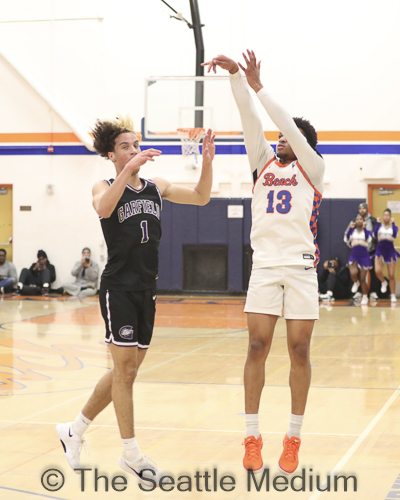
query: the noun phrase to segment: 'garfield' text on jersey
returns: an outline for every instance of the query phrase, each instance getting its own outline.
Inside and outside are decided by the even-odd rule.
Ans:
[[[127,185],[110,218],[101,218],[101,225],[107,246],[108,256],[107,263],[101,278],[101,288],[110,290],[133,291],[145,290],[155,287],[158,271],[158,249],[161,236],[161,229],[160,214],[162,207],[162,199],[156,184],[149,180],[141,179],[143,185],[142,189],[137,190]],[[114,179],[107,181],[111,185]]]

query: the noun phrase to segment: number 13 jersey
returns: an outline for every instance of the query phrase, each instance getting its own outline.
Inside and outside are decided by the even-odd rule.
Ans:
[[[279,266],[298,265],[306,267],[315,267],[319,259],[319,251],[316,241],[318,212],[322,197],[325,163],[320,154],[310,146],[292,118],[269,94],[264,87],[255,94],[271,119],[290,145],[297,160],[289,164],[282,164],[264,135],[264,128],[256,109],[246,81],[239,72],[230,75],[232,91],[240,113],[246,149],[253,178],[253,185],[251,244],[254,251],[253,258],[253,268],[262,268]]]
[[[101,225],[107,246],[108,256],[107,262],[101,278],[101,288],[110,290],[135,291],[150,289],[155,287],[158,271],[158,249],[161,236],[161,228],[160,215],[162,207],[162,200],[161,195],[155,183],[149,180],[141,179],[143,187],[137,190],[127,185],[110,218],[101,218]],[[107,183],[111,185],[114,179],[110,179]]]
[[[297,160],[287,165],[283,165],[274,157],[264,167],[256,180],[253,188],[251,244],[254,251],[253,260],[253,268],[287,265],[302,265],[308,267],[316,266],[319,260],[319,250],[316,242],[317,226],[317,219],[322,196],[314,187]]]

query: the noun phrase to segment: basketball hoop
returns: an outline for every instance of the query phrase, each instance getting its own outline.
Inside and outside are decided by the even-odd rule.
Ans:
[[[199,145],[201,140],[205,135],[205,129],[201,128],[178,128],[177,133],[178,137],[181,139],[182,153],[184,156],[195,155],[200,155]]]

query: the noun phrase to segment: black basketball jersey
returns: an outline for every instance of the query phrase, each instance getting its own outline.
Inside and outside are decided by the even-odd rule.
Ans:
[[[101,280],[101,288],[128,291],[134,291],[143,290],[155,287],[158,271],[158,248],[161,236],[160,214],[162,207],[162,198],[157,186],[151,180],[141,179],[143,187],[137,190],[127,185],[123,194],[118,202],[116,207],[109,218],[101,218],[101,224],[108,251],[108,258]],[[111,186],[114,179],[107,181]]]

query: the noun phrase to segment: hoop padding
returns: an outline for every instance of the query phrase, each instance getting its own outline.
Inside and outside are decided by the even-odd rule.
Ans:
[[[196,155],[200,154],[199,145],[201,140],[205,135],[205,129],[201,128],[177,128],[177,134],[181,141],[182,150],[182,154],[186,156],[191,155]]]

